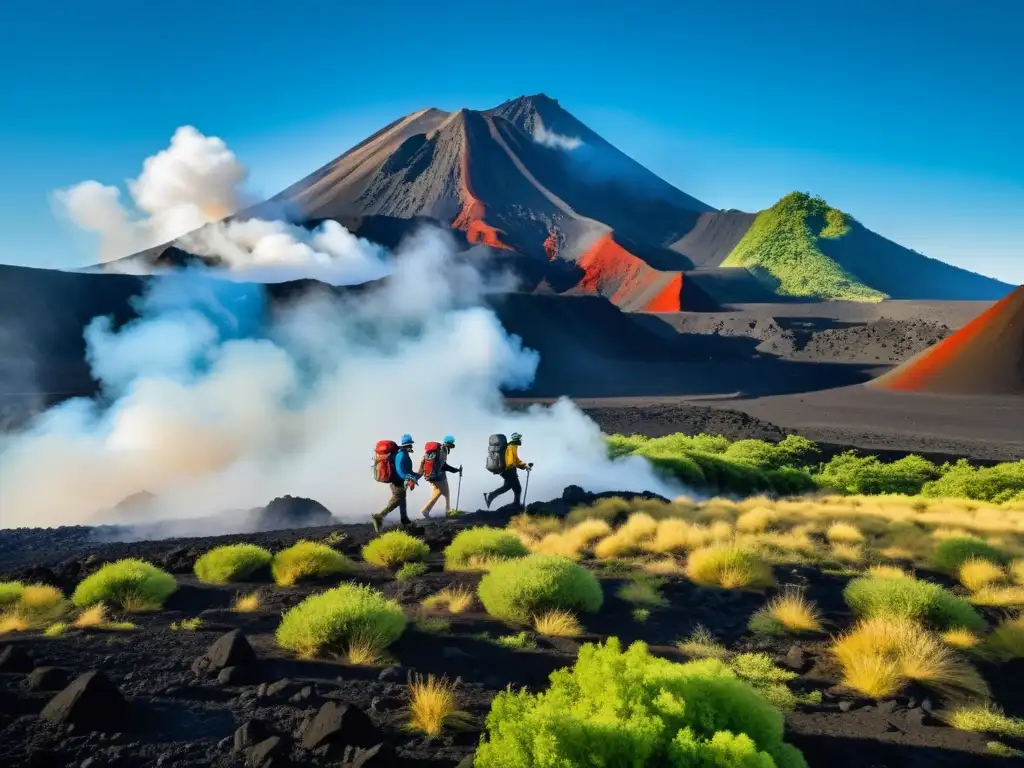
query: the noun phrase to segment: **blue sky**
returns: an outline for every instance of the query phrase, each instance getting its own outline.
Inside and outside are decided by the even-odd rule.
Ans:
[[[107,0],[5,0],[0,18],[0,262],[67,268],[91,262],[90,245],[51,215],[50,191],[87,179],[119,184],[138,175],[143,158],[165,147],[176,127],[185,123],[224,139],[252,171],[252,187],[269,195],[301,177],[397,116],[425,106],[485,108],[518,94],[545,92],[613,143],[683,190],[716,206],[757,210],[795,188],[820,194],[877,231],[920,252],[1012,282],[1024,284],[1024,45],[1024,4],[1006,0],[866,0],[828,3],[787,0],[576,2],[520,0],[514,3],[414,2],[354,3],[306,1],[234,3],[188,0],[162,4]]]

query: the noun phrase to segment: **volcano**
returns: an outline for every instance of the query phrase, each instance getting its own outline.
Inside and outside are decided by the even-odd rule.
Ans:
[[[847,298],[1000,299],[1013,287],[922,256],[869,231],[841,212],[831,211],[843,225],[827,229],[815,217],[819,200],[793,194],[761,213],[717,209],[668,183],[617,149],[546,94],[517,97],[488,110],[426,108],[397,119],[351,149],[268,200],[231,216],[235,220],[287,218],[309,227],[329,219],[370,240],[392,247],[424,221],[450,228],[466,248],[490,248],[521,275],[524,290],[542,293],[602,295],[625,311],[672,312],[737,303]],[[189,260],[180,243],[168,243],[128,258],[152,267],[177,267]],[[780,260],[779,248],[793,250]],[[843,292],[835,291],[837,275]]]
[[[1024,394],[1024,286],[1021,286],[949,337],[920,353],[892,371],[872,381],[870,386],[894,390],[954,394],[1007,395]]]

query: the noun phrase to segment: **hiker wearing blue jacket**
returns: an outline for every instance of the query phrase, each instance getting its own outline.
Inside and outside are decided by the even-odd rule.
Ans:
[[[404,526],[411,524],[407,512],[407,491],[415,487],[421,476],[413,470],[411,454],[413,449],[414,443],[412,435],[406,434],[401,437],[399,448],[394,457],[394,474],[391,483],[392,494],[388,505],[380,512],[372,516],[374,530],[379,534],[386,516],[396,509],[400,512],[400,524]]]

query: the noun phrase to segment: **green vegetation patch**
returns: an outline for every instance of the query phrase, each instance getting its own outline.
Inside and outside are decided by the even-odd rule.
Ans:
[[[160,609],[179,586],[172,575],[147,562],[132,557],[103,565],[97,572],[81,581],[72,596],[72,603],[81,609],[100,603],[117,606],[129,612]]]
[[[430,554],[429,546],[421,540],[410,535],[403,531],[391,531],[378,536],[363,547],[362,556],[365,561],[371,564],[388,568],[398,567],[404,564],[423,560]]]
[[[553,672],[549,689],[540,693],[504,691],[496,696],[486,722],[486,731],[474,760],[478,768],[539,765],[586,765],[747,766],[759,768],[801,768],[807,764],[798,750],[783,742],[783,716],[722,661],[708,659],[681,664],[651,656],[645,643],[636,642],[623,652],[616,637],[602,645],[584,644],[573,667]]]
[[[822,239],[837,239],[849,233],[851,224],[846,214],[830,206],[821,198],[804,193],[794,192],[782,198],[770,208],[760,212],[749,230],[722,263],[722,267],[744,267],[779,294],[833,300],[876,302],[885,299],[887,295],[870,287],[823,252],[819,244]]]
[[[603,594],[600,584],[589,570],[567,558],[551,555],[532,555],[525,558],[496,565],[482,578],[478,587],[478,595],[488,613],[498,618],[527,622],[534,615],[555,609],[591,613],[600,609],[603,603]]]
[[[853,611],[867,618],[879,616],[901,617],[921,621],[939,630],[962,628],[980,631],[986,626],[983,618],[969,603],[938,585],[912,578],[889,578],[861,577],[850,582],[843,591],[844,599]]]
[[[195,561],[194,572],[200,581],[212,584],[223,584],[236,581],[245,581],[270,565],[273,558],[269,551],[256,545],[244,543],[217,547],[207,552]]]
[[[276,554],[272,562],[272,573],[276,583],[283,586],[289,586],[303,580],[327,578],[333,575],[347,572],[352,569],[352,563],[343,555],[331,547],[318,542],[300,541],[294,545]]]
[[[452,542],[444,551],[445,568],[451,569],[461,569],[481,566],[491,562],[523,557],[530,552],[517,536],[503,529],[481,526],[465,530],[456,535]]]
[[[335,588],[307,598],[285,613],[276,632],[276,640],[281,647],[294,651],[304,657],[313,657],[329,650],[344,652],[354,644],[367,644],[377,649],[383,649],[399,638],[406,628],[407,619],[400,605],[371,587],[351,584],[343,584]]]

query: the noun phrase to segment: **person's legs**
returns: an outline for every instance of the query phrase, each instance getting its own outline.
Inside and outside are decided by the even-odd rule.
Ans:
[[[501,473],[503,480],[503,485],[496,490],[489,493],[485,493],[485,500],[489,508],[494,499],[510,490],[514,491],[518,502],[520,492],[519,487],[518,475],[515,468],[510,468]]]
[[[440,479],[438,483],[438,487],[440,494],[445,499],[445,515],[447,517],[451,510],[450,495],[450,486],[446,476]]]
[[[385,517],[397,508],[401,509],[400,513],[403,521],[407,521],[407,516],[405,510],[406,490],[404,484],[397,484],[391,483],[391,497],[387,506],[380,512],[372,516],[372,520],[375,530],[379,533]]]
[[[428,481],[431,486],[432,490],[431,494],[426,503],[421,510],[421,513],[424,518],[429,517],[431,511],[440,496],[444,495],[447,502],[447,485],[445,477],[435,482]]]
[[[517,507],[521,507],[521,493],[522,489],[517,470],[512,469],[509,476],[506,481],[506,483],[514,493],[514,503]]]

